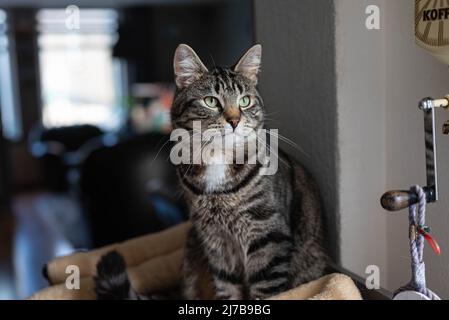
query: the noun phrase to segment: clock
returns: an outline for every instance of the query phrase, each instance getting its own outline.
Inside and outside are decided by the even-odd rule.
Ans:
[[[438,59],[448,65],[449,65],[449,0],[415,0],[415,38],[418,45],[428,51]]]

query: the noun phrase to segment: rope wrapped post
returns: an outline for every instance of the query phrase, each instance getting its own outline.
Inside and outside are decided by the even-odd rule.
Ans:
[[[396,291],[394,294],[396,296],[400,293],[406,291],[416,291],[431,300],[440,300],[440,298],[426,286],[425,265],[423,258],[424,244],[424,235],[420,232],[418,232],[419,229],[425,226],[425,222],[426,204],[427,204],[425,191],[420,186],[413,186],[410,191],[417,195],[419,200],[418,203],[409,207],[409,229],[410,251],[411,260],[412,278],[410,282]]]

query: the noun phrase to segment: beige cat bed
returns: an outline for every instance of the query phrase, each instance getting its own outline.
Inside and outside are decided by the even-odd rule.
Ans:
[[[138,292],[156,292],[175,287],[180,283],[181,277],[180,273],[183,254],[183,246],[191,224],[185,223],[161,232],[141,237],[87,252],[76,253],[71,255],[57,258],[48,263],[44,271],[48,280],[53,285],[34,294],[30,299],[37,300],[64,300],[95,299],[93,280],[96,272],[96,265],[101,256],[112,250],[116,250],[122,254],[126,262],[128,275],[133,286]],[[308,299],[329,300],[361,300],[361,295],[351,278],[341,274],[331,274],[312,282],[286,292],[272,298],[274,300],[304,300]],[[78,266],[80,273],[80,289],[68,289],[65,283],[68,276],[65,269],[70,265]],[[212,298],[206,287],[204,298]]]

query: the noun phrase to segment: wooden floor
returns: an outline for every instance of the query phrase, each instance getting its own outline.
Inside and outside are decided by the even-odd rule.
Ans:
[[[42,275],[42,266],[55,257],[71,253],[76,249],[89,248],[87,227],[83,222],[81,212],[77,201],[67,194],[63,193],[54,193],[42,191],[17,194],[13,197],[11,207],[12,214],[0,213],[0,300],[7,299],[24,299],[48,285],[47,281]]]

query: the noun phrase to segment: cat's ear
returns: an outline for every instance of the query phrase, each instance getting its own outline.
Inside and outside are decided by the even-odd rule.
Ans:
[[[177,48],[175,52],[173,66],[174,64],[175,82],[179,89],[185,88],[196,80],[200,78],[204,73],[208,71],[202,62],[193,49],[189,46],[185,44],[180,44]]]
[[[251,80],[256,85],[258,80],[257,76],[259,72],[261,64],[262,50],[262,46],[259,44],[257,44],[252,47],[243,55],[235,66],[234,71],[239,73],[245,76]]]

